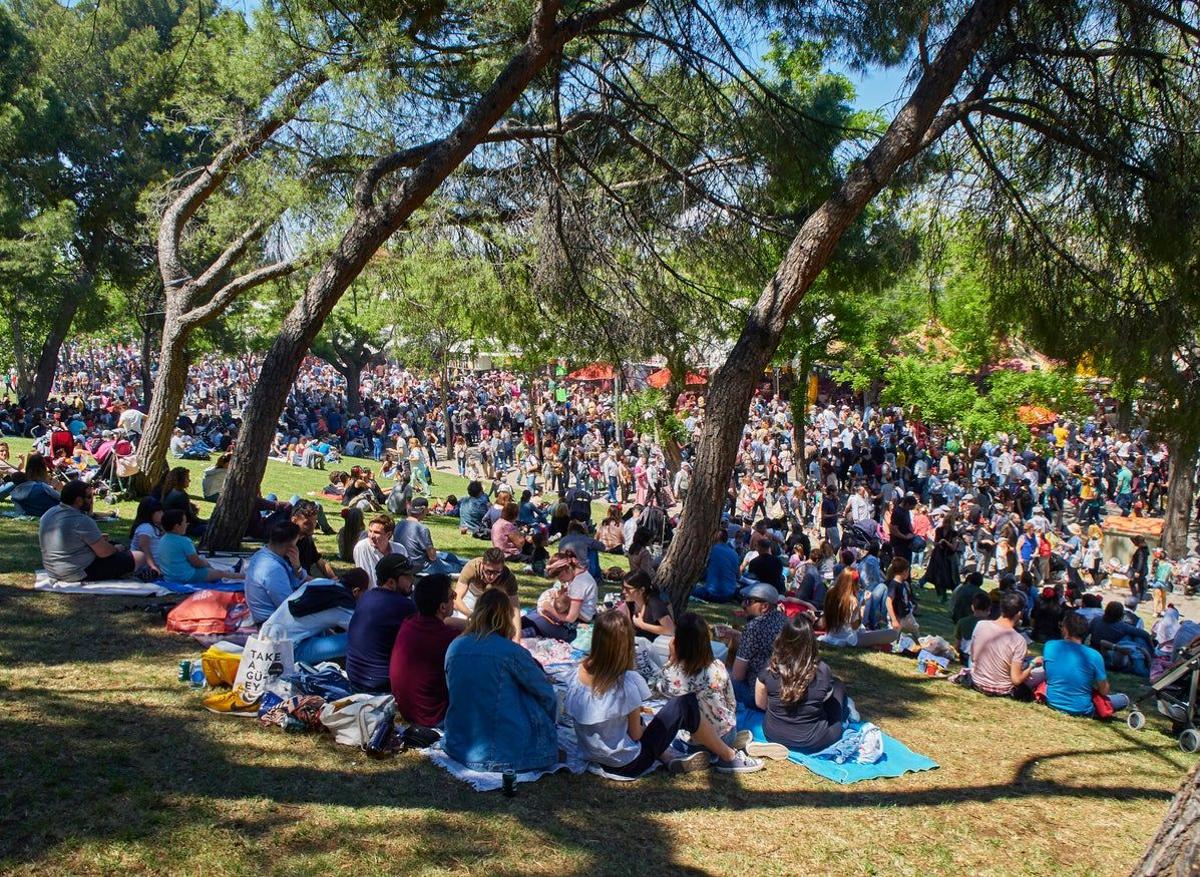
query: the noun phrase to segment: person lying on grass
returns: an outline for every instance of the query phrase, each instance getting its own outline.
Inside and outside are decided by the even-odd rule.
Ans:
[[[171,508],[162,512],[162,525],[163,533],[156,548],[155,563],[166,581],[188,584],[215,582],[222,579],[241,580],[245,577],[243,573],[221,570],[212,567],[210,563],[199,555],[192,540],[186,535],[189,525],[188,515],[183,509]]]
[[[569,684],[564,708],[573,720],[580,749],[602,776],[620,781],[634,780],[654,770],[661,761],[673,773],[707,769],[710,765],[709,752],[717,758],[716,770],[727,773],[745,773],[761,770],[763,763],[725,744],[712,724],[703,718],[695,691],[671,699],[647,725],[643,725],[643,703],[651,694],[645,681],[635,670],[634,628],[628,614],[609,610],[596,616],[590,653]],[[691,740],[707,749],[686,756],[670,746],[680,730],[688,731]]]

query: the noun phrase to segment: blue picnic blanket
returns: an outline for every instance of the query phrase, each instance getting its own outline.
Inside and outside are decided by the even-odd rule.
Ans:
[[[875,763],[861,764],[851,761],[839,763],[831,758],[791,751],[789,760],[806,768],[820,776],[840,784],[850,784],[866,780],[897,777],[909,772],[918,772],[937,768],[938,764],[929,758],[913,752],[900,742],[884,733],[883,738],[883,757]],[[737,714],[737,729],[750,731],[756,741],[766,742],[762,727],[764,712],[739,706]],[[855,722],[846,724],[846,734],[857,732],[865,723]]]
[[[211,590],[229,592],[244,592],[244,581],[236,580],[221,580],[216,582],[198,583],[187,583],[171,582],[164,580],[158,580],[155,584],[177,594],[192,594],[204,590]]]

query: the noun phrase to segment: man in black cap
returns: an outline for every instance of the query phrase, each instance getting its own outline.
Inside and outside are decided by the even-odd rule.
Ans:
[[[354,692],[386,693],[390,691],[389,668],[391,653],[397,632],[404,620],[417,612],[411,596],[414,580],[414,569],[405,554],[396,552],[385,556],[378,561],[375,569],[376,587],[370,589],[360,598],[349,625],[346,658],[347,674]]]

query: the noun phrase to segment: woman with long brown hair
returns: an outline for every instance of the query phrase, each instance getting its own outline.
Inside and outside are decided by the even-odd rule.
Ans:
[[[763,722],[763,731],[768,740],[799,752],[814,753],[826,748],[840,738],[847,715],[847,699],[844,686],[820,658],[816,638],[808,621],[802,614],[789,620],[777,637],[768,667],[761,673],[755,687],[755,704],[766,712]]]
[[[643,703],[651,694],[646,682],[635,670],[634,629],[628,614],[611,610],[596,616],[590,653],[568,686],[565,709],[573,720],[580,749],[593,766],[594,771],[607,778],[624,781],[636,779],[653,770],[660,761],[673,773],[708,769],[710,752],[717,757],[716,769],[727,774],[760,771],[763,763],[723,743],[714,726],[704,719],[695,692],[671,699],[646,726],[642,724]],[[708,750],[685,755],[675,752],[670,745],[681,729],[689,732],[692,741]]]
[[[858,571],[848,567],[842,571],[835,583],[826,596],[823,617],[826,632],[819,638],[822,643],[836,646],[867,647],[896,641],[899,632],[890,628],[874,631],[863,628],[862,619],[862,607],[859,596],[860,580]]]

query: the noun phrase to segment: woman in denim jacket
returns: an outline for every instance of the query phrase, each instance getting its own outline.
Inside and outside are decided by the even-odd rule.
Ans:
[[[542,669],[525,648],[513,642],[513,607],[506,592],[489,588],[478,600],[463,635],[452,643],[445,657],[449,704],[445,719],[444,747],[447,754],[470,769],[484,771],[512,770],[520,772],[551,767],[559,761],[556,726],[557,698]]]

